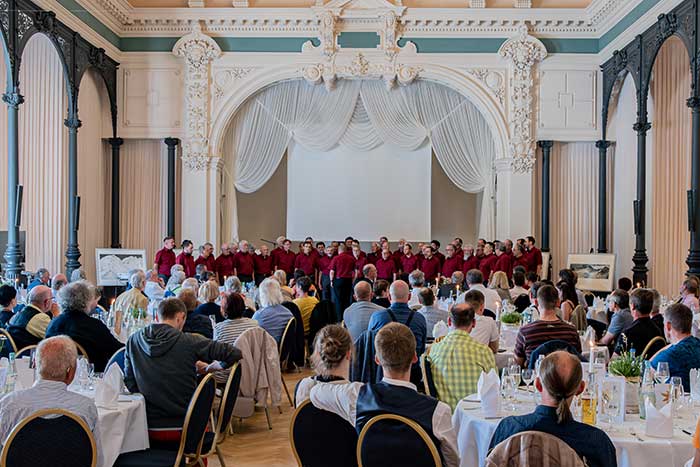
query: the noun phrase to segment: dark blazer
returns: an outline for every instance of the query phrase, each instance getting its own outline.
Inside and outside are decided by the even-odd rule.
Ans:
[[[110,357],[124,345],[114,337],[108,328],[100,320],[90,317],[85,313],[81,311],[64,310],[61,314],[53,319],[47,328],[46,338],[61,335],[67,335],[83,347],[87,353],[91,363],[95,365],[95,372],[103,372]]]

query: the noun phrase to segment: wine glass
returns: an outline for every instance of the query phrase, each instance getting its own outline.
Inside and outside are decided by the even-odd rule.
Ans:
[[[522,382],[526,384],[526,389],[529,394],[530,391],[529,387],[532,383],[533,382],[535,377],[534,372],[532,369],[524,368],[521,372],[521,376]]]
[[[77,364],[77,375],[80,388],[81,391],[86,391],[89,378],[89,372],[87,362],[84,357],[79,357]]]
[[[656,371],[655,376],[657,383],[663,384],[667,382],[670,377],[670,373],[669,366],[668,362],[659,362]]]
[[[88,385],[87,390],[91,391],[95,389],[94,385],[95,373],[95,367],[93,363],[88,363],[87,365],[88,379]]]
[[[676,413],[681,409],[683,405],[684,395],[684,389],[682,383],[682,377],[675,376],[670,378],[670,397],[673,404],[673,408]]]
[[[603,410],[607,416],[608,424],[609,424],[607,432],[613,432],[615,431],[614,427],[615,417],[618,413],[619,409],[620,398],[618,392],[618,387],[616,383],[604,383],[603,388]]]

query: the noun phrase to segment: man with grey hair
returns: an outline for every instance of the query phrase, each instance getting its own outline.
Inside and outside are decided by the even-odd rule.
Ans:
[[[373,288],[375,283],[377,280],[377,270],[375,264],[367,263],[362,268],[362,275],[355,280],[353,287],[362,281],[367,282],[370,286],[370,288]]]
[[[446,299],[451,297],[456,298],[461,292],[463,287],[464,279],[464,273],[461,271],[456,271],[451,274],[450,283],[440,286],[438,293],[438,298]]]
[[[602,345],[611,346],[616,340],[619,335],[629,326],[633,323],[634,319],[629,308],[629,296],[628,292],[622,289],[616,289],[610,295],[608,299],[609,310],[613,312],[608,328],[605,334],[597,344]]]
[[[59,273],[54,275],[51,281],[51,286],[53,299],[55,300],[57,296],[59,290],[68,283],[68,278],[63,274]]]
[[[26,417],[38,411],[48,409],[61,409],[66,410],[82,418],[93,433],[95,439],[99,465],[101,465],[101,444],[99,435],[97,410],[93,399],[68,390],[68,386],[74,380],[77,364],[77,350],[75,345],[68,336],[58,336],[42,340],[36,350],[36,365],[38,378],[31,388],[15,391],[10,393],[0,400],[0,443],[4,444],[13,428]]]
[[[425,283],[425,277],[424,273],[420,270],[416,269],[409,274],[408,278],[411,289],[411,295],[410,299],[408,303],[409,308],[416,310],[421,307],[418,297],[420,290],[424,287]]]
[[[136,309],[146,310],[148,306],[148,298],[143,292],[146,286],[146,274],[141,270],[136,270],[129,276],[129,282],[130,288],[117,297],[114,304],[113,310],[120,311],[125,315],[129,310]]]
[[[501,300],[499,295],[494,289],[486,288],[483,284],[484,277],[482,273],[479,269],[472,269],[467,272],[466,277],[466,281],[468,290],[477,290],[483,294],[484,298],[484,304],[485,308],[495,314],[500,306]],[[464,303],[464,299],[466,294],[466,292],[457,297],[457,303]]]
[[[343,318],[344,323],[352,338],[353,342],[358,338],[363,331],[367,330],[370,319],[373,313],[380,310],[384,310],[384,308],[371,302],[372,298],[372,287],[368,281],[363,280],[358,282],[354,287],[354,296],[355,302],[344,311]]]
[[[88,279],[84,271],[80,268],[72,271],[70,279],[70,282],[75,282],[79,280],[84,280]]]
[[[46,330],[50,323],[52,318],[57,315],[60,311],[57,305],[53,302],[52,297],[51,289],[43,285],[37,285],[29,293],[27,299],[28,304],[19,312],[15,314],[10,320],[7,330],[12,337],[18,349],[31,345],[36,345],[39,341],[45,337]]]
[[[652,310],[650,316],[653,323],[656,324],[659,329],[664,330],[664,315],[660,313],[661,301],[661,296],[658,290],[652,288],[651,291],[654,297],[653,302]]]
[[[252,319],[257,321],[260,326],[264,329],[279,343],[285,328],[289,320],[293,318],[293,314],[285,307],[282,304],[283,300],[279,282],[273,278],[268,278],[263,281],[259,288],[259,301],[262,308],[255,312]]]
[[[103,372],[108,361],[113,354],[123,346],[112,334],[105,324],[98,319],[90,318],[88,314],[95,308],[97,299],[94,286],[86,281],[79,281],[69,284],[62,288],[58,297],[58,303],[62,311],[60,315],[52,320],[46,332],[46,337],[65,335],[70,337],[84,348],[90,361],[95,367],[95,372]]]
[[[252,298],[247,296],[243,291],[242,283],[238,277],[234,276],[229,276],[226,280],[224,284],[224,291],[228,293],[235,293],[239,294],[244,298],[244,302],[247,309],[251,310],[251,313],[255,312],[256,308],[255,302]]]
[[[392,283],[390,287],[391,306],[384,310],[377,311],[372,314],[367,330],[377,332],[388,323],[397,322],[405,325],[409,327],[414,335],[416,340],[416,353],[419,359],[425,350],[427,331],[427,326],[425,318],[423,315],[409,308],[408,304],[411,297],[411,293],[407,283],[401,280],[397,280]],[[417,362],[412,366],[411,379],[414,384],[419,384],[422,378],[419,366]]]
[[[165,290],[163,280],[159,275],[157,270],[151,269],[146,272],[147,279],[144,290],[144,294],[152,301],[159,301],[164,299],[165,294]]]
[[[27,290],[30,291],[35,287],[39,285],[43,285],[48,286],[51,277],[49,271],[45,268],[39,268],[34,275],[34,279],[28,284]]]

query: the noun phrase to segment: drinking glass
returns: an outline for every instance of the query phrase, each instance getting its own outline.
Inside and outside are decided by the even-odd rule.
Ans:
[[[530,389],[529,388],[533,381],[534,381],[535,375],[533,369],[529,369],[525,368],[527,369],[522,369],[521,376],[522,381],[526,384],[526,389],[528,393],[530,393]]]
[[[659,362],[657,367],[655,376],[657,383],[663,384],[669,381],[670,375],[669,365],[668,362]]]
[[[682,377],[671,377],[670,380],[671,387],[670,388],[670,397],[673,404],[673,408],[674,412],[678,412],[683,407],[684,397],[684,389],[682,383]]]
[[[608,423],[607,432],[615,432],[614,424],[615,422],[615,416],[618,414],[620,401],[620,395],[618,392],[618,385],[615,383],[603,383],[602,398],[602,411],[606,416]]]
[[[515,364],[510,366],[509,370],[509,374],[514,377],[514,381],[515,380],[517,385],[521,384],[520,383],[520,379],[521,369],[519,365]]]
[[[700,371],[697,369],[691,369],[689,374],[690,380],[690,388],[689,388],[691,396],[693,403],[697,403],[700,402]]]
[[[95,389],[94,381],[95,383],[95,367],[93,363],[88,363],[87,365],[88,379],[88,385],[87,390],[91,391]]]
[[[520,379],[520,373],[512,374],[509,377],[511,381],[508,387],[509,394],[511,403],[511,411],[517,411],[517,407],[516,403],[517,399],[517,393],[519,385]]]
[[[79,357],[77,364],[77,376],[81,392],[82,391],[86,391],[89,378],[89,372],[87,362],[84,357]]]

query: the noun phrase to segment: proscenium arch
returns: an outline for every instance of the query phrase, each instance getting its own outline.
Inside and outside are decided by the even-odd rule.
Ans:
[[[444,85],[458,92],[464,96],[477,107],[491,129],[496,149],[496,159],[503,158],[508,155],[509,139],[508,125],[502,110],[502,105],[494,95],[484,87],[484,85],[473,76],[442,65],[431,65],[421,64],[422,69],[420,79]],[[212,155],[221,157],[225,133],[240,106],[257,92],[269,86],[279,82],[295,79],[302,79],[297,65],[285,65],[263,70],[254,79],[249,81],[237,88],[227,96],[213,122],[210,139]]]

